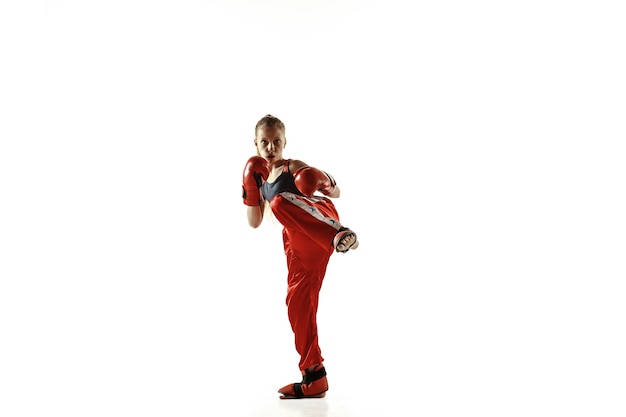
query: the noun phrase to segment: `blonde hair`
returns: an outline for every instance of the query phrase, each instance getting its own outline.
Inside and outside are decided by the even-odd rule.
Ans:
[[[267,114],[262,118],[258,121],[255,127],[255,138],[259,129],[268,127],[272,128],[276,128],[281,129],[285,134],[285,126],[283,122],[278,118],[270,114]]]

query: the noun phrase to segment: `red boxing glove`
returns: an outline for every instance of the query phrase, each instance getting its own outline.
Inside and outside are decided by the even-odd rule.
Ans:
[[[326,195],[331,194],[337,184],[330,175],[313,167],[307,166],[299,169],[294,173],[295,185],[302,194],[306,196],[313,196],[315,191],[319,191]]]
[[[266,160],[258,156],[253,156],[246,163],[243,173],[243,201],[246,206],[259,206],[261,203],[261,199],[260,188],[269,175],[269,167]]]

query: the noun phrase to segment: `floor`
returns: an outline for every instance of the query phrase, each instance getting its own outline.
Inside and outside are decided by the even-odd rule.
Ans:
[[[223,407],[224,415],[250,417],[378,417],[388,415],[391,410],[406,408],[402,399],[395,399],[392,405],[382,396],[377,396],[364,387],[368,386],[367,381],[357,383],[347,375],[335,369],[329,376],[330,389],[324,398],[315,399],[281,400],[275,386],[267,382],[251,385],[242,384],[242,389],[250,388],[259,390],[243,398],[239,398],[231,393],[229,398],[222,398],[218,407]],[[379,389],[374,381],[370,389],[378,391]],[[237,409],[229,409],[229,404],[236,404]],[[373,378],[370,382],[377,380]]]
[[[353,398],[329,393],[325,398],[319,399],[287,400],[281,400],[277,398],[256,399],[248,404],[248,410],[245,416],[254,417],[318,417],[336,417],[361,416],[378,415],[372,409],[370,413],[366,413],[365,407],[361,404],[355,402]]]

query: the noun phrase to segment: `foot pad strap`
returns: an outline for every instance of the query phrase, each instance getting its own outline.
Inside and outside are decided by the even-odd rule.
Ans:
[[[322,378],[326,376],[327,375],[326,371],[324,367],[320,369],[309,373],[305,373],[302,380],[302,384],[307,384],[313,382]]]

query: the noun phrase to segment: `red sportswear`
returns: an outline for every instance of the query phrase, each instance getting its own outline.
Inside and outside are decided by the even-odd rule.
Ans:
[[[261,189],[274,215],[283,227],[283,238],[288,270],[288,289],[286,301],[289,319],[295,338],[295,347],[301,358],[299,365],[300,369],[304,370],[323,361],[319,345],[316,318],[320,291],[330,257],[334,251],[333,238],[341,227],[337,211],[330,199],[321,196],[305,197],[296,188],[293,176],[289,171],[289,160],[287,160],[280,176],[272,183],[266,181]]]

